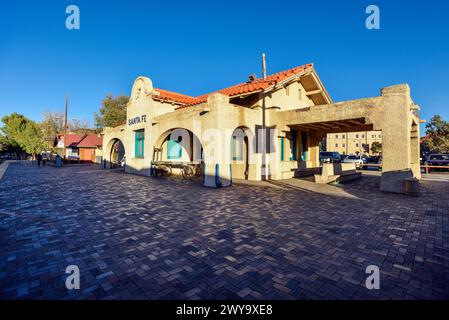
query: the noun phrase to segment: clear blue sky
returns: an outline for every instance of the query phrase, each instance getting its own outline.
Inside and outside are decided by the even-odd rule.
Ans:
[[[70,94],[70,118],[89,119],[93,124],[93,112],[97,110],[106,94],[129,94],[134,79],[139,75],[150,76],[155,86],[195,96],[244,81],[250,73],[260,73],[260,54],[265,51],[268,61],[268,72],[272,73],[313,61],[318,72],[334,101],[338,101],[378,95],[381,87],[406,82],[411,84],[413,100],[422,107],[421,118],[429,119],[435,113],[449,120],[449,5],[447,1],[360,1],[354,0],[336,1],[250,1],[244,0],[210,1],[92,1],[77,0],[69,1],[42,0],[38,1],[2,1],[0,15],[0,117],[15,111],[39,121],[44,110],[63,111],[65,93]],[[77,4],[81,12],[81,30],[70,31],[65,28],[65,9],[68,4]],[[381,12],[381,30],[367,30],[365,26],[365,7],[370,4],[379,5]]]

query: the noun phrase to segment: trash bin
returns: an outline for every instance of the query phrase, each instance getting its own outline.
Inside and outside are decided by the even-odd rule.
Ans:
[[[62,167],[62,158],[60,157],[56,157],[55,160],[55,167]]]

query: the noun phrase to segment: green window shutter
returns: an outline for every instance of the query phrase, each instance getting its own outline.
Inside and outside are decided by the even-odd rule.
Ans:
[[[135,131],[135,158],[138,158],[139,154],[138,138],[138,133],[139,132]]]
[[[281,137],[280,140],[280,157],[281,161],[284,161],[284,156],[285,152],[284,147],[285,149],[284,142],[284,137]]]
[[[143,158],[144,156],[144,139],[145,135],[144,134],[144,130],[138,130],[136,131],[135,132],[135,158]]]

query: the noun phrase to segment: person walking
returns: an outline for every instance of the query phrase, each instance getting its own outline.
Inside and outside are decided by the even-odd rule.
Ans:
[[[39,167],[40,167],[42,159],[42,155],[40,154],[38,154],[37,157],[37,162]]]

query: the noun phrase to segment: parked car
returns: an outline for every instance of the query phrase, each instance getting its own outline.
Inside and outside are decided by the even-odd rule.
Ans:
[[[363,169],[369,170],[367,169],[373,169],[381,171],[382,169],[381,164],[382,166],[382,158],[377,156],[371,156],[373,157],[369,157],[364,160]]]
[[[429,155],[425,163],[426,165],[433,166],[449,166],[449,154],[432,154],[430,155]],[[429,172],[434,169],[437,169],[435,168],[428,168],[428,172]],[[446,170],[448,170],[447,167]],[[445,168],[440,168],[443,169]]]
[[[333,162],[337,163],[341,161],[341,158],[339,153],[337,152],[320,152],[320,161],[321,163],[325,162],[329,162],[333,163]]]
[[[349,156],[345,158],[342,162],[345,163],[355,163],[356,168],[362,168],[366,160],[366,156],[362,155],[349,155]]]

